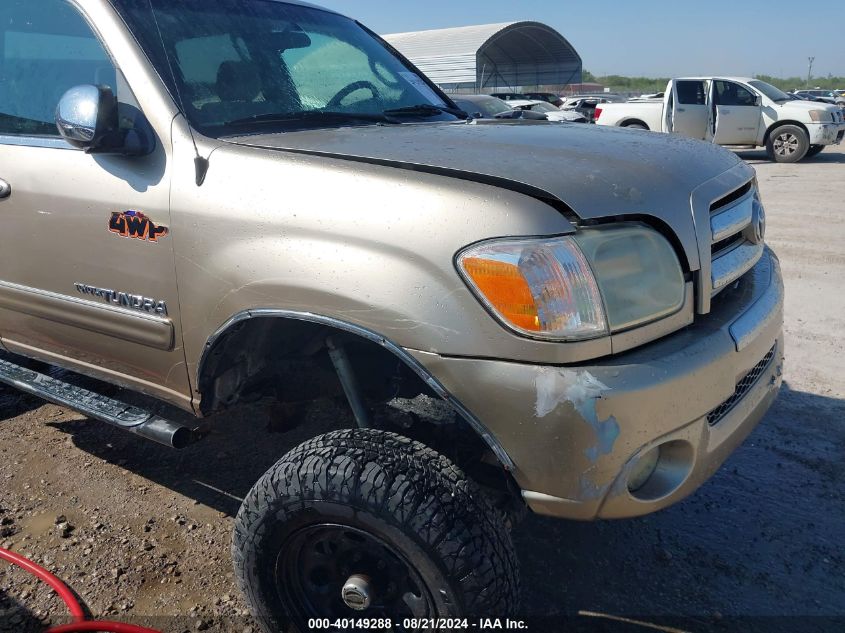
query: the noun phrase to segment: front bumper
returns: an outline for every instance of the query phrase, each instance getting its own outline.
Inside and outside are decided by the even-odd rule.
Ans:
[[[783,287],[777,258],[768,249],[758,264],[716,300],[710,313],[685,329],[633,351],[586,365],[563,367],[538,366],[494,360],[451,358],[424,352],[408,350],[432,375],[485,426],[514,463],[513,475],[530,507],[537,513],[575,519],[618,518],[647,514],[681,500],[708,479],[752,430],[775,399],[780,386],[783,357],[782,317]],[[628,478],[642,454],[659,444],[662,451],[655,478],[633,494],[628,489]]]
[[[809,136],[809,143],[812,145],[828,145],[841,143],[845,134],[845,124],[837,123],[821,123],[817,124],[807,124]]]

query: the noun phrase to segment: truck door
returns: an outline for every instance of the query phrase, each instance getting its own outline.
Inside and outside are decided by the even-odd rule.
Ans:
[[[708,138],[719,145],[756,145],[762,118],[762,108],[758,96],[746,87],[736,82],[716,79],[712,83],[708,100]]]
[[[151,155],[137,157],[91,154],[73,148],[60,137],[53,118],[58,102],[67,89],[82,84],[108,85],[127,108],[139,107],[125,77],[76,6],[64,0],[4,0],[0,7],[0,179],[9,185],[0,200],[0,337],[6,348],[174,400],[184,399],[189,390],[182,348],[169,204],[170,178],[170,115],[155,123],[156,148]]]
[[[667,123],[667,131],[697,139],[704,139],[707,125],[707,112],[705,84],[704,80],[675,80],[672,84],[671,95],[667,95],[666,111]]]

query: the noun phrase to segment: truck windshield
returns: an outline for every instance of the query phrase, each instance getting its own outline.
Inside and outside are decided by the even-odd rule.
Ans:
[[[762,81],[756,80],[747,82],[750,85],[774,102],[783,102],[793,100],[793,98],[784,92],[772,85]]]
[[[215,137],[269,131],[413,121],[453,121],[459,118],[439,92],[361,25],[350,19],[325,10],[271,0],[111,0],[193,126],[204,134]]]

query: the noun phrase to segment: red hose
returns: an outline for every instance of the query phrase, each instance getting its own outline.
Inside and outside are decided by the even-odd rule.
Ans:
[[[75,596],[67,586],[62,581],[45,569],[23,557],[8,550],[0,548],[0,558],[23,569],[50,586],[66,605],[74,621],[70,624],[52,627],[44,633],[82,633],[89,632],[112,633],[159,633],[161,632],[135,625],[103,621],[86,621],[84,610]]]
[[[84,611],[75,596],[65,584],[55,576],[43,568],[23,557],[10,551],[0,548],[0,557],[13,564],[25,570],[50,586],[67,606],[73,619],[80,622],[86,618]]]

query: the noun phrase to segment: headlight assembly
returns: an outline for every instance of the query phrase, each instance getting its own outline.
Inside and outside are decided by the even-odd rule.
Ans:
[[[472,290],[497,319],[516,332],[534,337],[558,340],[580,340],[600,337],[665,317],[677,311],[684,302],[684,281],[679,262],[670,244],[657,232],[638,224],[623,224],[609,227],[582,229],[576,235],[546,239],[520,239],[485,242],[468,248],[457,256],[458,269]]]
[[[833,122],[833,113],[826,110],[809,110],[809,115],[812,122],[819,123],[826,123]]]
[[[631,328],[671,315],[681,308],[684,302],[685,286],[681,267],[674,249],[664,237],[655,231],[641,225],[622,225],[612,227],[579,231],[575,238],[594,270],[605,303],[610,330],[614,332]]]

